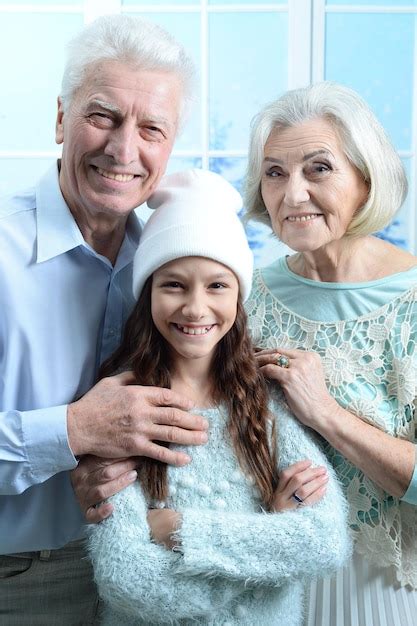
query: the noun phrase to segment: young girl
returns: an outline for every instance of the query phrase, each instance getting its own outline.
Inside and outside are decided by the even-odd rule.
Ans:
[[[306,430],[291,416],[280,392],[271,398],[255,363],[242,302],[248,297],[252,278],[252,257],[237,213],[241,207],[241,197],[223,178],[210,172],[193,170],[165,177],[148,205],[156,210],[145,227],[135,259],[133,283],[137,304],[127,323],[122,345],[103,367],[104,376],[125,369],[132,369],[139,384],[169,387],[193,399],[197,412],[209,421],[208,444],[195,448],[178,446],[192,458],[186,467],[170,467],[150,459],[141,461],[138,481],[111,499],[115,509],[111,517],[90,529],[89,548],[99,592],[105,603],[103,623],[107,625],[193,624],[222,625],[230,624],[299,626],[302,622],[304,581],[341,567],[350,552],[344,500],[327,462]]]

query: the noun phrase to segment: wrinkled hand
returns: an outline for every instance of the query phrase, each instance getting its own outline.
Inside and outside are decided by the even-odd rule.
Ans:
[[[303,460],[291,465],[280,473],[278,487],[275,493],[271,510],[277,512],[299,508],[300,504],[292,497],[295,493],[302,501],[302,506],[315,504],[325,495],[328,478],[328,474],[325,466],[311,467],[311,461],[307,460]]]
[[[329,393],[326,385],[325,378],[320,356],[313,352],[277,348],[258,351],[255,355],[257,361],[263,374],[268,378],[279,382],[283,390],[290,409],[299,420],[306,425],[320,432],[323,420],[341,410],[341,408],[336,401]],[[280,354],[289,358],[289,368],[284,368],[277,364],[277,358]]]
[[[110,516],[113,510],[112,504],[105,502],[106,499],[125,488],[137,478],[136,467],[139,459],[133,457],[129,459],[108,459],[87,455],[81,459],[77,467],[70,474],[72,486],[81,509],[84,514],[87,523],[97,523]]]
[[[179,543],[173,536],[178,529],[181,523],[181,515],[175,511],[170,509],[153,509],[148,512],[147,519],[153,541],[156,543],[163,545],[168,549],[172,550],[174,547],[178,547]]]
[[[190,461],[189,455],[160,446],[156,442],[171,442],[186,445],[199,445],[207,442],[207,422],[200,416],[193,415],[187,412],[193,405],[188,399],[168,389],[135,385],[133,372],[126,372],[118,375],[102,379],[86,394],[79,400],[68,406],[67,423],[69,444],[74,455],[81,456],[88,454],[113,459],[135,456],[145,456],[175,465],[184,465]]]

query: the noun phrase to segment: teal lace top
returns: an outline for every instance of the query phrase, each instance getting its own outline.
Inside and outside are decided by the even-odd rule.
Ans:
[[[278,346],[316,351],[321,355],[329,390],[342,406],[389,434],[416,442],[416,426],[415,405],[417,378],[417,268],[378,280],[364,283],[325,283],[306,279],[293,273],[288,267],[286,258],[281,258],[278,262],[255,272],[253,290],[247,305],[250,327],[255,343],[263,347]],[[417,470],[402,501],[388,495],[328,444],[323,441],[323,446],[344,485],[350,505],[350,523],[355,535],[357,551],[381,566],[395,565],[400,582],[417,586]]]

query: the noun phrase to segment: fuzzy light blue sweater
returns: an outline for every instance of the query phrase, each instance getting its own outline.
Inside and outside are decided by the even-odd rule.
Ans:
[[[182,513],[182,525],[178,532],[182,552],[169,551],[151,541],[146,518],[148,506],[138,481],[113,497],[114,511],[110,519],[89,528],[89,550],[100,595],[105,603],[102,623],[106,626],[134,626],[155,624],[253,625],[300,626],[302,621],[304,583],[314,577],[327,574],[343,565],[352,550],[347,528],[346,504],[333,473],[309,432],[292,417],[282,396],[277,396],[270,406],[277,419],[277,444],[280,470],[307,457],[316,465],[327,465],[330,476],[326,495],[318,504],[280,513],[265,513],[252,479],[242,473],[226,430],[227,416],[221,408],[198,411],[209,420],[209,443],[199,447],[176,446],[193,457],[189,466],[168,469],[170,498],[165,505]]]

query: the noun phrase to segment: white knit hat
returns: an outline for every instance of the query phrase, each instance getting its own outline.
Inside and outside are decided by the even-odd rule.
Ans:
[[[194,256],[206,257],[222,263],[233,271],[239,280],[242,299],[246,300],[250,293],[253,267],[253,257],[246,238],[245,232],[237,213],[242,207],[242,198],[233,186],[218,174],[206,170],[192,169],[162,177],[156,191],[147,201],[148,207],[155,210],[145,225],[134,260],[133,273],[133,293],[137,299],[148,277],[164,264],[181,257]]]

